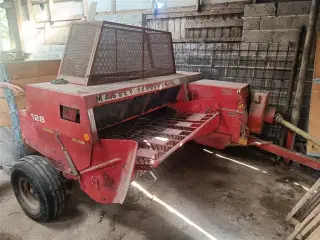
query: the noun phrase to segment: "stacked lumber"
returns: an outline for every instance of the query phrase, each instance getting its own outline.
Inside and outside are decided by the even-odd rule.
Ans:
[[[30,61],[22,62],[4,63],[10,83],[17,85],[24,89],[26,85],[35,83],[48,82],[56,79],[60,64],[60,60],[49,60],[47,61]],[[10,127],[11,123],[10,114],[6,98],[3,89],[0,89],[0,126],[6,126]],[[19,110],[26,108],[25,99],[25,93],[19,93],[15,95],[16,105]]]
[[[290,234],[287,240],[292,240],[296,239],[303,240],[320,240],[320,177],[317,181],[308,191],[296,205],[287,216],[286,220],[293,224],[295,227],[294,231]]]

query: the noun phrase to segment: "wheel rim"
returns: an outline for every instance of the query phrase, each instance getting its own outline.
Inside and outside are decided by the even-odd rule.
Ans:
[[[19,179],[19,188],[20,194],[25,206],[29,212],[35,215],[38,213],[39,213],[40,207],[39,197],[38,196],[35,191],[33,187],[27,179],[23,178]]]

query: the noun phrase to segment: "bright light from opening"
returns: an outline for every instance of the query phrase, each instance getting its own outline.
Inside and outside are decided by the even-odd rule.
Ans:
[[[226,157],[219,154],[215,154],[217,157],[225,159],[241,165],[257,171],[260,171],[264,173],[268,173],[269,172],[260,169],[256,167],[252,166],[248,164],[246,164],[242,162]],[[213,152],[206,149],[204,149],[202,150],[208,153],[213,154]]]
[[[310,189],[296,182],[294,182],[292,183],[303,188],[305,191],[309,191]],[[315,192],[316,192],[316,191],[315,190]]]
[[[164,4],[160,2],[157,2],[157,8],[160,9],[164,6]]]
[[[25,51],[29,53],[34,51],[41,43],[42,42],[37,39],[36,38],[37,31],[36,27],[36,23],[33,21],[25,21],[22,23],[21,32],[20,31],[22,39],[23,37],[25,47]]]
[[[160,204],[166,208],[167,208],[168,211],[174,214],[196,229],[197,230],[202,233],[207,237],[212,240],[217,240],[217,239],[189,219],[179,212],[172,207],[161,200],[156,196],[152,194],[144,188],[139,184],[137,182],[133,181],[131,184],[131,185],[139,190],[143,193],[149,198],[154,201]]]

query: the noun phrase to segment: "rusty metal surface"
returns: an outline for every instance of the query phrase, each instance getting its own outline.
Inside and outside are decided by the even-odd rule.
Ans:
[[[66,49],[58,76],[64,78],[70,82],[88,86],[121,81],[172,74],[176,72],[171,35],[171,33],[109,22],[99,22],[95,23],[73,23],[71,27]]]

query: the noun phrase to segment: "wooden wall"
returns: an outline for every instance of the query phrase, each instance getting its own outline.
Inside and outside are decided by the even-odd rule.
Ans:
[[[317,36],[316,44],[316,48],[314,64],[314,74],[312,83],[311,98],[310,106],[309,119],[309,127],[308,131],[310,135],[316,139],[320,139],[320,124],[319,126],[320,110],[318,104],[320,104],[320,84],[319,80],[320,76],[320,33],[318,33]],[[314,144],[310,141],[308,141],[307,150],[307,154],[311,156],[320,157],[320,147]]]
[[[236,42],[241,40],[243,22],[242,20],[244,9],[244,2],[240,3],[218,4],[212,6],[208,6],[200,12],[192,11],[188,12],[166,13],[155,16],[150,14],[146,16],[146,27],[160,30],[172,32],[173,40],[175,42],[221,42]]]
[[[12,83],[19,86],[24,89],[26,85],[35,83],[48,82],[54,80],[56,78],[60,64],[60,60],[53,60],[49,61],[31,61],[27,62],[5,63],[5,64],[11,84]],[[11,120],[6,98],[5,97],[3,89],[0,89],[0,126],[11,126]],[[18,109],[23,109],[26,107],[25,98],[25,93],[19,93],[15,95],[16,102]]]

